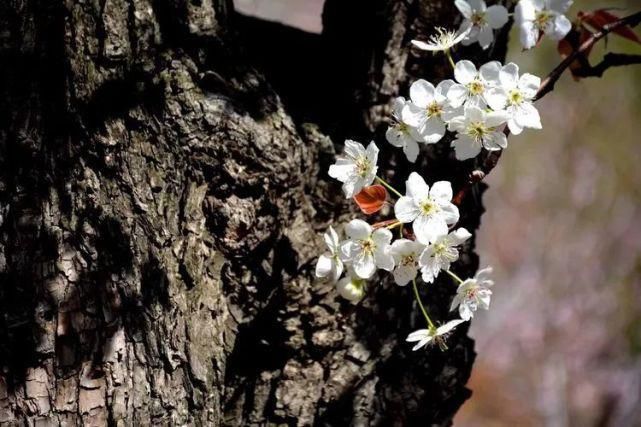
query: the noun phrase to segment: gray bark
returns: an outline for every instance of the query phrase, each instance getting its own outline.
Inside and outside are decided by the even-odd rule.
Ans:
[[[0,425],[427,425],[446,425],[470,393],[465,387],[474,359],[473,343],[463,328],[451,338],[449,351],[411,352],[403,339],[409,331],[423,326],[409,291],[381,278],[358,307],[342,302],[331,285],[312,278],[325,227],[353,216],[336,183],[326,173],[345,137],[379,140],[389,178],[401,187],[411,165],[381,141],[392,98],[406,91],[410,81],[420,76],[437,81],[449,73],[445,59],[408,51],[408,41],[432,33],[434,25],[459,25],[451,1],[327,0],[322,37],[235,15],[231,3],[224,0],[11,0],[0,3]],[[447,179],[461,187],[474,162],[454,162],[446,141],[424,152],[418,168],[428,179]],[[454,287],[444,278],[423,295],[435,319],[445,319]],[[479,189],[463,202],[461,226],[477,229],[482,211]],[[472,274],[479,264],[471,242],[456,269],[462,274]],[[504,56],[505,33],[487,56]]]

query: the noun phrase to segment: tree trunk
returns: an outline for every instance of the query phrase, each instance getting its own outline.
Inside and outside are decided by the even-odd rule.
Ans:
[[[411,352],[404,340],[408,332],[423,326],[410,292],[380,277],[362,303],[354,307],[339,298],[332,285],[313,279],[314,260],[322,251],[322,234],[330,223],[344,222],[355,214],[326,172],[346,137],[379,142],[389,179],[401,186],[411,167],[382,137],[393,97],[405,93],[413,78],[442,79],[450,74],[445,58],[409,51],[409,40],[432,34],[434,25],[456,27],[460,21],[451,1],[327,0],[323,34],[318,36],[234,14],[231,0],[7,0],[0,4],[0,425],[265,425],[446,425],[470,393],[465,387],[474,359],[473,342],[462,329],[451,338],[449,351]],[[447,179],[460,188],[475,163],[454,161],[447,141],[424,150],[416,168],[429,179]],[[445,279],[422,289],[434,318],[445,320],[454,286]],[[482,211],[479,190],[463,202],[461,225],[476,230]],[[456,268],[470,275],[479,265],[470,243]],[[506,33],[488,55],[500,59],[505,53]]]

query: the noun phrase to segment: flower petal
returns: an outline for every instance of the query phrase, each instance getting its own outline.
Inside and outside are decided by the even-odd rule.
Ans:
[[[372,227],[366,222],[362,220],[358,219],[353,219],[345,226],[345,230],[346,234],[350,239],[355,240],[364,240],[370,237],[372,233]]]
[[[445,200],[449,202],[453,196],[453,192],[451,184],[449,181],[436,181],[432,186],[429,192],[430,196],[435,199],[441,199]]]
[[[469,83],[476,78],[478,73],[475,65],[471,61],[467,60],[462,60],[456,63],[454,71],[454,75],[457,82],[464,85]]]
[[[457,160],[465,160],[473,158],[477,156],[481,151],[482,147],[480,143],[466,135],[459,135],[450,145],[455,149],[455,156]]]
[[[403,223],[409,223],[413,221],[419,214],[419,209],[414,202],[414,200],[410,197],[403,196],[399,198],[394,207],[395,215],[398,220]]]
[[[406,196],[414,199],[414,200],[418,199],[421,200],[429,195],[429,187],[426,183],[424,179],[416,172],[412,172],[409,176],[406,182]]]
[[[434,100],[435,91],[435,87],[429,82],[423,79],[419,79],[413,83],[410,87],[410,98],[415,105],[424,109]]]
[[[493,29],[498,29],[503,27],[508,21],[508,11],[504,6],[500,5],[493,5],[488,8],[486,12],[486,19],[489,26]]]
[[[518,65],[512,62],[513,63],[509,63],[502,67],[499,73],[499,80],[502,87],[506,90],[510,90],[516,88],[519,82],[519,69]]]

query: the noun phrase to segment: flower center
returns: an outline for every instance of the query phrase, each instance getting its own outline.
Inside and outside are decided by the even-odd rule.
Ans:
[[[483,82],[478,79],[474,79],[474,80],[469,83],[468,83],[467,87],[471,95],[475,95],[475,96],[484,94],[483,93],[485,88]]]
[[[428,216],[433,214],[439,210],[439,206],[430,199],[427,199],[420,204],[420,209],[422,214]]]
[[[486,22],[485,17],[485,13],[481,12],[476,12],[471,16],[470,20],[474,25],[479,26],[484,26]]]
[[[534,21],[535,26],[540,30],[544,30],[548,25],[552,19],[553,15],[550,11],[546,10],[541,10],[536,13]]]
[[[410,254],[403,257],[400,263],[401,266],[413,266],[417,263],[416,262],[415,254]]]
[[[447,248],[447,246],[446,245],[442,243],[439,243],[434,245],[434,254],[437,255],[441,255]]]
[[[435,116],[440,117],[442,112],[442,107],[435,101],[432,102],[432,103],[427,106],[426,111],[428,118]]]
[[[473,299],[475,298],[477,293],[477,289],[475,288],[471,288],[467,290],[465,295],[467,299]]]
[[[487,127],[484,123],[480,122],[471,122],[468,128],[468,134],[474,138],[475,140],[480,141],[491,132],[491,129]]]
[[[508,104],[512,106],[517,106],[521,104],[524,100],[523,96],[520,91],[513,89],[515,90],[511,90],[508,96]]]
[[[359,158],[355,160],[356,173],[361,177],[366,177],[369,172],[371,165],[369,161],[366,157],[359,157]]]
[[[376,247],[375,243],[370,239],[366,239],[368,240],[363,240],[360,242],[361,244],[362,251],[367,254],[372,254],[374,251]]]
[[[398,132],[404,134],[408,134],[409,132],[409,127],[406,123],[400,122],[402,123],[398,123],[397,128]]]

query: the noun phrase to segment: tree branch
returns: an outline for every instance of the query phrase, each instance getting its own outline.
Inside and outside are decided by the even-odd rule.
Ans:
[[[628,65],[641,64],[641,55],[635,55],[615,53],[607,53],[601,62],[594,66],[581,67],[580,69],[573,71],[573,75],[580,77],[601,77],[606,70],[612,67],[623,66]]]
[[[533,100],[535,101],[539,100],[554,89],[556,83],[567,68],[576,60],[584,57],[596,43],[618,28],[625,26],[636,27],[641,21],[641,12],[637,12],[612,23],[604,26],[603,29],[595,33],[583,43],[573,53],[569,55],[553,69],[543,81]],[[489,152],[481,167],[471,172],[467,182],[456,195],[454,199],[455,203],[460,203],[472,186],[481,181],[493,170],[501,156],[502,150]],[[641,56],[633,55],[607,54],[601,63],[590,69],[594,71],[594,76],[602,74],[605,70],[611,66],[641,63]],[[506,136],[509,136],[510,132],[506,125],[504,132]],[[629,61],[626,63],[621,63],[624,61]]]

